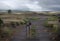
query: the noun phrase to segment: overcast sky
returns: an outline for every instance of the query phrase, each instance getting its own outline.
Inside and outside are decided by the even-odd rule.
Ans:
[[[30,11],[49,11],[47,10],[52,11],[60,11],[60,0],[0,0],[0,9],[6,9],[19,10],[24,10],[27,11],[25,10]]]

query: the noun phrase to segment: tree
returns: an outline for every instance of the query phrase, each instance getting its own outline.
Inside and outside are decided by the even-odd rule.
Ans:
[[[10,10],[8,10],[8,12],[10,15],[12,11]]]

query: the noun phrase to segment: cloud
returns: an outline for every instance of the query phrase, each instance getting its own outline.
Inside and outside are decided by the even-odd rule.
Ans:
[[[41,11],[41,9],[42,7],[38,5],[38,1],[31,2],[33,1],[29,0],[2,0],[1,3],[5,6],[0,5],[1,6],[2,9],[17,9],[24,10],[24,9],[32,11]],[[4,8],[2,8],[2,7],[6,7]]]
[[[43,7],[42,8],[53,11],[60,11],[60,0],[39,0],[39,5]]]
[[[38,5],[38,1],[34,1],[33,3],[29,3],[25,5],[31,10],[29,11],[41,11],[42,9],[42,7]]]
[[[1,6],[0,9],[21,9],[26,8],[26,9],[28,8],[24,5],[29,1],[25,0],[27,1],[21,0],[23,1],[19,0],[2,0],[4,1],[0,1],[0,6]],[[4,5],[1,5],[2,3]],[[5,8],[2,8],[3,7]]]
[[[60,0],[0,0],[0,9],[8,9],[17,10],[21,10],[34,11],[44,11],[48,10],[55,11],[60,11]]]

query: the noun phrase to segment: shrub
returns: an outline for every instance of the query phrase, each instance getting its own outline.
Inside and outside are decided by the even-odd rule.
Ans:
[[[34,25],[31,29],[31,37],[35,38],[36,36],[36,27]]]
[[[8,39],[11,38],[12,35],[12,30],[7,27],[6,27],[3,29],[2,33],[0,34],[0,39],[2,39],[2,40],[0,40],[1,41],[3,40],[3,41],[6,41],[6,39]],[[5,39],[5,40],[4,40]]]
[[[3,30],[2,28],[3,24],[3,21],[0,17],[0,36]]]
[[[30,20],[27,18],[22,20],[25,22],[25,24]]]
[[[25,21],[20,21],[20,24],[23,25],[25,24]]]
[[[32,17],[31,20],[38,20],[40,18],[34,17]]]
[[[10,37],[12,34],[12,30],[10,28],[6,27],[5,27],[3,31],[5,32],[2,32],[8,34],[6,35]]]
[[[15,28],[16,27],[14,22],[12,22],[10,23],[13,28]]]
[[[50,17],[49,16],[48,21],[55,21],[59,18],[55,16],[54,17]]]
[[[16,22],[16,25],[19,26],[19,24],[20,23]]]
[[[58,31],[58,26],[59,25],[55,24],[53,26],[53,32],[57,33],[56,32]]]
[[[45,21],[43,25],[46,27],[48,27],[48,21]]]
[[[29,20],[28,18],[24,19],[19,23],[23,25],[24,25],[25,23],[26,25]]]
[[[0,28],[2,26],[3,22],[3,21],[0,17]]]
[[[1,35],[1,38],[8,38],[9,36],[7,32],[3,32]]]

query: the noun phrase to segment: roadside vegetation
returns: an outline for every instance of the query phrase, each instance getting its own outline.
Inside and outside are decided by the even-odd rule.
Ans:
[[[2,19],[0,17],[0,41],[9,41],[10,37],[11,39],[12,34],[12,30],[8,27],[4,27],[4,23]]]
[[[31,31],[31,38],[36,38],[36,27],[34,26],[32,26]]]
[[[44,26],[49,29],[48,30],[50,33],[50,39],[55,40],[56,41],[60,39],[60,36],[58,39],[58,37],[60,34],[60,29],[58,25],[58,18],[55,16],[53,16],[49,18],[45,21]]]
[[[32,20],[35,21],[33,20],[38,20],[40,18],[34,17],[30,18],[21,19],[23,20],[19,22],[21,23],[19,24],[23,25]]]
[[[52,27],[52,26],[57,24],[58,20],[59,19],[55,16],[52,16],[50,17],[45,21],[44,26],[47,27]]]
[[[57,21],[58,19],[58,17],[56,16],[50,16],[48,19],[48,21]]]
[[[36,17],[34,17],[29,19],[33,20],[38,20],[40,18]]]

